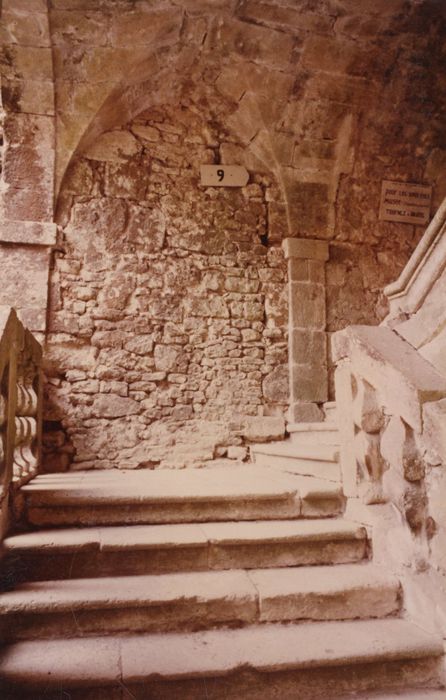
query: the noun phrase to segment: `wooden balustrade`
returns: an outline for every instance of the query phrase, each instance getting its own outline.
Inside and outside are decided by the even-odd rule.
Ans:
[[[16,489],[31,479],[38,471],[40,462],[42,413],[42,376],[41,372],[42,348],[38,342],[19,320],[14,309],[0,307],[0,540],[8,528],[10,506]]]

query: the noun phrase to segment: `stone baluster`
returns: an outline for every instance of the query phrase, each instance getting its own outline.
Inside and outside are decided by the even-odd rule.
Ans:
[[[8,527],[9,505],[16,489],[35,475],[38,470],[40,459],[42,401],[41,396],[41,346],[28,330],[20,322],[14,310],[3,308],[0,312],[0,541]]]

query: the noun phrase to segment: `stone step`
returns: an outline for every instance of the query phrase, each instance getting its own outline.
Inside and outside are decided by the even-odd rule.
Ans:
[[[39,580],[162,573],[185,571],[267,568],[338,563],[349,563],[362,560],[368,556],[368,543],[365,527],[340,519],[315,519],[311,520],[281,520],[242,522],[215,522],[198,524],[113,526],[101,528],[73,528],[38,531],[9,537],[4,542],[6,557],[5,569],[6,586],[22,580]]]
[[[336,446],[323,444],[319,445],[303,444],[295,444],[288,441],[283,442],[255,445],[251,447],[252,457],[256,465],[285,472],[309,476],[339,482],[341,478],[341,473],[339,461],[339,448]]]
[[[0,688],[9,700],[35,700],[44,694],[45,700],[53,700],[67,695],[73,700],[113,700],[124,697],[192,700],[205,697],[215,700],[264,700],[271,697],[305,700],[332,700],[348,693],[440,686],[443,649],[442,640],[403,620],[385,620],[254,625],[239,629],[224,629],[185,634],[175,633],[18,642],[6,648],[0,659]]]
[[[214,521],[219,520],[251,520],[326,516],[339,514],[343,506],[342,491],[324,490],[321,484],[312,490],[304,482],[300,484],[286,475],[251,465],[232,467],[176,471],[158,470],[122,471],[114,470],[110,473],[79,472],[71,474],[41,475],[20,490],[25,498],[27,521],[34,526],[146,524]]]
[[[353,699],[351,694],[347,695],[339,700],[446,700],[446,689],[436,690],[421,689],[421,688],[415,691],[405,690],[387,693],[384,694],[380,692],[376,693],[356,694]]]
[[[190,631],[224,625],[239,625],[273,621],[306,620],[327,620],[384,617],[398,613],[400,606],[400,589],[398,580],[370,564],[306,567],[286,569],[216,571],[158,575],[44,581],[21,584],[14,591],[0,594],[0,638],[4,641],[23,639],[70,637],[82,635],[140,632]]]
[[[322,444],[327,445],[339,446],[340,442],[339,432],[337,426],[329,422],[321,422],[317,423],[287,423],[287,430],[292,444],[305,444],[318,445]]]
[[[332,422],[336,423],[337,419],[337,408],[336,401],[332,401],[328,402],[324,402],[323,408],[327,422]]]

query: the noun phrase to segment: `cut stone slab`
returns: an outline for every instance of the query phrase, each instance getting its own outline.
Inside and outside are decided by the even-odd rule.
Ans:
[[[367,621],[254,626],[238,630],[210,631],[188,635],[168,635],[124,638],[122,644],[123,681],[141,680],[153,674],[158,674],[167,678],[191,677],[191,673],[199,675],[217,675],[245,666],[264,671],[276,671],[289,668],[303,668],[349,664],[381,662],[388,660],[441,656],[443,652],[442,639],[430,635],[414,625],[402,620],[375,620]]]
[[[329,697],[339,696],[344,692],[364,691],[401,686],[402,681],[420,685],[427,682],[439,684],[440,661],[443,650],[442,640],[428,634],[416,626],[401,620],[375,620],[367,621],[252,626],[235,630],[218,630],[185,634],[158,634],[104,638],[98,637],[63,640],[15,643],[6,648],[0,659],[1,687],[6,690],[20,691],[65,690],[109,685],[110,691],[122,685],[138,693],[135,697],[198,698],[197,681],[203,689],[203,679],[212,679],[213,697],[231,699],[246,697],[243,691],[247,678],[257,681],[249,692],[249,698],[264,699],[267,687],[293,686],[304,700],[327,698],[323,693],[337,688]],[[219,683],[230,691],[225,696]]]
[[[267,472],[261,473],[253,465],[234,467],[216,468],[211,470],[195,469],[181,471],[155,470],[123,471],[115,470],[98,475],[90,472],[79,472],[75,475],[59,475],[55,478],[38,477],[22,489],[26,499],[28,521],[34,525],[90,525],[189,522],[197,522],[211,520],[253,520],[258,519],[300,517],[300,500],[296,491],[296,484],[286,479],[271,479]]]
[[[287,430],[290,436],[290,442],[293,444],[307,444],[318,445],[322,444],[338,446],[340,442],[339,432],[337,426],[332,423],[326,422],[318,423],[288,423]]]
[[[343,520],[319,519],[315,520],[294,520],[239,522],[218,522],[202,524],[124,526],[40,531],[7,538],[4,543],[7,558],[5,566],[11,568],[11,578],[23,576],[28,580],[40,580],[121,575],[134,575],[215,569],[275,567],[314,564],[343,563],[361,560],[367,555],[366,528]]]
[[[328,620],[381,617],[396,613],[399,609],[399,581],[372,566],[355,564],[333,566],[245,571],[241,570],[174,574],[150,576],[131,576],[35,582],[28,582],[0,596],[0,637],[5,641],[24,639],[76,637],[80,634],[104,634],[142,632],[192,631],[216,626],[302,619]]]
[[[20,585],[13,591],[0,595],[0,637],[4,640],[62,637],[75,637],[81,634],[107,634],[119,632],[152,632],[201,629],[219,624],[237,624],[258,622],[258,602],[256,589],[244,570],[207,572],[150,576],[137,576],[34,582]]]
[[[251,454],[256,465],[278,470],[283,472],[304,475],[339,482],[341,478],[341,472],[338,460],[339,450],[336,446],[328,445],[320,445],[316,446],[304,444],[298,445],[290,442],[271,444],[266,446],[256,445],[251,448]]]
[[[285,472],[261,467],[257,465],[218,467],[206,470],[193,469],[182,471],[146,470],[98,475],[88,472],[38,477],[23,488],[26,499],[28,521],[34,525],[48,526],[59,525],[105,525],[201,522],[220,520],[234,520],[285,519],[303,517],[326,517],[340,514],[344,505],[340,487],[333,488],[325,481],[298,479]]]
[[[355,695],[355,700],[446,700],[446,690],[424,690],[420,688],[420,689],[414,691],[406,690],[382,694],[381,692]],[[340,698],[339,700],[351,700],[351,695]]]
[[[70,686],[81,687],[92,687],[104,685],[115,686],[121,678],[120,662],[121,658],[121,645],[118,637],[101,637],[99,638],[67,640],[28,642],[21,642],[3,648],[0,658],[0,687],[25,688],[35,689]]]
[[[319,566],[284,569],[256,570],[249,572],[249,577],[258,591],[261,621],[303,619],[326,620],[383,617],[397,613],[400,607],[400,584],[396,578],[370,564],[356,565],[339,565],[335,567]]]
[[[287,441],[283,442],[271,443],[267,445],[254,445],[250,448],[254,454],[258,453],[298,458],[301,459],[322,461],[335,462],[339,461],[339,448],[336,446],[321,444],[307,444],[303,445],[295,444]]]
[[[201,526],[210,543],[209,566],[214,569],[245,568],[263,568],[352,562],[361,560],[367,556],[367,542],[365,528],[344,521],[322,519],[318,520],[277,521],[250,523],[243,522],[235,523],[206,523]]]

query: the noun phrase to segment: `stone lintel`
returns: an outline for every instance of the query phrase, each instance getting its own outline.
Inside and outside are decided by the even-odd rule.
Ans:
[[[287,238],[283,240],[282,245],[286,259],[295,258],[326,261],[329,259],[329,246],[327,241],[314,239],[294,238]]]
[[[0,227],[0,243],[11,243],[42,246],[50,246],[55,245],[56,241],[57,227],[56,223],[45,222],[23,221],[19,221],[5,220]]]

